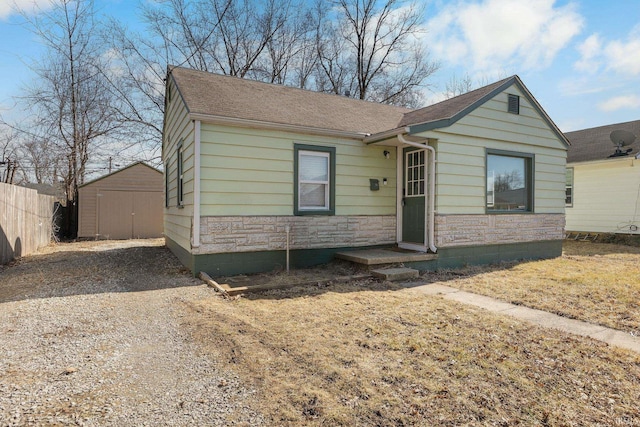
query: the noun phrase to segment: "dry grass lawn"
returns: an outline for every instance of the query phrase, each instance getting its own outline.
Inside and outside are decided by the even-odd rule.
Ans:
[[[596,341],[545,329],[506,317],[376,281],[364,280],[347,284],[295,288],[231,299],[216,297],[186,304],[183,325],[199,344],[202,352],[218,359],[221,364],[229,366],[258,390],[256,403],[272,425],[381,426],[436,425],[531,425],[554,426],[587,425],[640,425],[640,356]],[[539,266],[536,270],[519,270],[515,266],[503,273],[519,277],[522,282],[536,281],[553,269]],[[571,255],[562,259],[567,270],[585,270],[587,255]],[[495,280],[505,280],[499,271],[489,271],[459,280],[465,283],[483,279],[485,273]],[[596,281],[600,270],[595,267],[590,276]]]
[[[423,275],[429,281],[446,281],[447,285],[501,299],[505,301],[551,312],[564,316],[599,324],[628,332],[640,337],[640,247],[585,242],[565,241],[563,256],[556,259],[488,267],[472,267],[452,272],[443,272],[436,275]]]

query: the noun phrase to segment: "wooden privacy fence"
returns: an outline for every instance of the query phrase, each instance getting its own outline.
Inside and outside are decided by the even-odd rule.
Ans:
[[[15,258],[35,252],[39,248],[50,243],[52,234],[52,220],[55,197],[38,194],[36,190],[8,184],[0,183],[0,265],[8,262]]]

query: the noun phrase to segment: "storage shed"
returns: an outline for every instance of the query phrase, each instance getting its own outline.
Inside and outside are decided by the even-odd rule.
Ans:
[[[79,216],[78,237],[83,238],[113,239],[148,238],[161,237],[163,232],[163,176],[162,172],[140,161],[117,171],[87,183],[79,187]]]

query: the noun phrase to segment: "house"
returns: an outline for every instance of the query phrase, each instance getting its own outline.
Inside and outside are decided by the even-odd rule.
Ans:
[[[640,234],[640,120],[614,124],[564,133],[571,144],[568,151],[567,164],[566,201],[566,230],[572,232],[619,233]],[[611,157],[616,151],[616,146],[611,139],[611,133],[620,130],[628,132],[636,136],[635,141],[630,145],[622,147],[617,156]]]
[[[292,266],[305,266],[329,261],[336,251],[397,245],[410,250],[437,253],[434,259],[416,267],[428,269],[512,259],[560,256],[564,229],[564,190],[567,141],[517,75],[422,109],[414,110],[170,66],[167,77],[163,145],[166,205],[164,212],[164,230],[167,245],[194,274],[203,271],[218,275],[265,271],[284,266],[288,239]]]
[[[137,162],[119,170],[82,185],[78,189],[78,238],[113,239],[152,238],[162,237],[163,227],[163,176],[162,172],[142,162]]]

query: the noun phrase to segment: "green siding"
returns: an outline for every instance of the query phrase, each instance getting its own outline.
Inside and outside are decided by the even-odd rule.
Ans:
[[[534,213],[564,213],[564,184],[566,153],[566,148],[549,127],[546,122],[515,87],[510,87],[473,111],[448,128],[424,132],[420,136],[437,139],[435,146],[437,153],[436,176],[436,209],[439,214],[485,214],[486,195],[485,149],[508,151],[535,155],[534,186]],[[507,96],[508,92],[520,96],[520,115],[507,113]]]
[[[294,144],[336,147],[336,215],[386,215],[395,213],[395,152],[389,160],[384,158],[383,151],[389,148],[367,146],[360,141],[255,129],[236,128],[202,123],[201,198],[201,215],[293,215],[294,200],[293,151]],[[369,178],[378,178],[381,183],[380,191],[369,190]],[[387,178],[389,184],[382,186],[382,178]]]
[[[191,229],[191,224],[193,213],[193,183],[194,173],[193,169],[194,155],[194,125],[188,118],[186,108],[171,81],[170,88],[173,92],[173,96],[166,109],[165,116],[165,126],[163,136],[163,147],[162,151],[163,163],[169,167],[169,206],[164,208],[164,235],[185,249],[190,249]],[[177,208],[177,176],[176,149],[182,139],[184,174],[183,194],[184,208]]]

